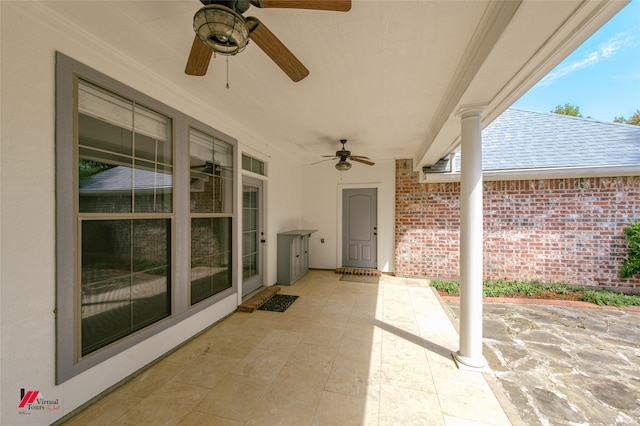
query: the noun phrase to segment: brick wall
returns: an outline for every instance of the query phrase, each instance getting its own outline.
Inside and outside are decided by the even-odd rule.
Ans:
[[[620,266],[627,253],[627,244],[623,229],[640,219],[640,177],[613,177],[609,178],[578,178],[510,181],[490,181],[484,183],[484,279],[534,280],[582,285],[596,285],[640,287],[640,278],[621,280],[618,275]],[[412,170],[412,160],[396,160],[395,273],[402,276],[423,276],[435,278],[457,278],[459,274],[459,225],[460,183],[436,183],[420,184],[418,173]]]

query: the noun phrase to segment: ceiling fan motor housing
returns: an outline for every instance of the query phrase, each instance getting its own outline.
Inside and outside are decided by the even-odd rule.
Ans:
[[[212,4],[221,5],[231,9],[241,14],[247,11],[251,5],[250,0],[201,0],[201,3],[205,6]]]
[[[340,142],[342,144],[342,148],[340,150],[336,151],[336,157],[340,157],[342,161],[346,160],[346,158],[350,156],[351,152],[345,149],[345,145],[347,141],[346,139],[341,139]]]

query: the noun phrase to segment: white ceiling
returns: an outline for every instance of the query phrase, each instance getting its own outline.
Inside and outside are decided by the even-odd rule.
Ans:
[[[192,17],[202,4],[196,0],[156,1],[47,1],[42,4],[65,25],[73,26],[102,40],[125,56],[186,91],[192,96],[221,110],[272,146],[291,153],[303,163],[311,163],[339,148],[338,139],[348,138],[347,148],[355,155],[366,155],[375,160],[414,157],[418,166],[432,164],[459,144],[459,120],[455,116],[462,105],[484,104],[485,125],[497,116],[625,5],[626,1],[456,1],[354,0],[350,12],[250,8],[244,16],[257,16],[298,58],[310,71],[310,76],[295,84],[253,43],[238,55],[228,58],[229,89],[225,89],[227,74],[227,57],[219,56],[211,61],[208,74],[202,78],[185,75],[184,69],[193,39]]]

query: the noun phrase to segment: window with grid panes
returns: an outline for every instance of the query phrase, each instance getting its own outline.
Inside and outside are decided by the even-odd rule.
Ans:
[[[191,224],[191,267],[190,271],[191,293],[191,304],[197,303],[232,286],[231,275],[231,225],[233,194],[233,154],[231,145],[195,129],[190,129],[189,138],[190,166],[190,202]]]
[[[245,154],[242,154],[242,166],[243,170],[249,171],[258,174],[265,176],[264,162]]]
[[[238,256],[234,255],[235,235],[234,157],[237,143],[234,139],[184,114],[57,52],[56,62],[56,384],[61,383],[171,327],[195,314],[235,295]]]
[[[170,296],[171,282],[171,263],[170,248],[173,201],[173,152],[171,120],[165,116],[82,80],[78,80],[78,155],[77,222],[79,237],[81,355],[84,356],[171,314]]]

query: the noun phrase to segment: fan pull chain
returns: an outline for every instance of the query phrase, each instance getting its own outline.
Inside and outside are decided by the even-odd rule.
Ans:
[[[226,59],[226,65],[227,71],[226,76],[227,80],[226,85],[226,89],[229,89],[229,56],[227,56]]]

